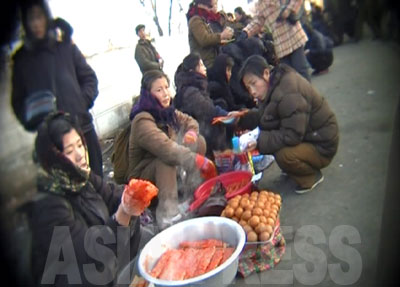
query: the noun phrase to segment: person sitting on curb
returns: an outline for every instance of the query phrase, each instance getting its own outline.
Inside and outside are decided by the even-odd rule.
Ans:
[[[313,70],[312,75],[318,75],[322,74],[327,73],[330,66],[332,65],[334,57],[333,54],[333,41],[328,37],[324,35],[315,29],[311,28],[313,27],[306,22],[303,27],[309,39],[305,46],[305,52],[307,59],[311,66]]]
[[[159,188],[158,201],[154,201],[150,206],[151,211],[155,214],[156,221],[160,231],[185,218],[179,211],[179,204],[177,178],[177,170],[182,168],[187,174],[185,183],[184,198],[189,198],[197,187],[205,178],[216,176],[216,169],[212,161],[203,156],[206,151],[206,144],[204,139],[199,133],[199,126],[196,120],[184,113],[177,110],[171,103],[171,96],[169,88],[169,78],[161,71],[154,70],[145,73],[142,79],[140,97],[138,102],[133,107],[130,115],[131,127],[129,142],[129,165],[127,175],[128,179],[133,178],[139,178],[149,180]]]
[[[213,100],[214,104],[219,106],[225,110],[230,111],[238,110],[245,107],[243,106],[236,105],[235,100],[230,88],[229,83],[231,79],[232,71],[234,64],[234,60],[229,55],[221,53],[216,58],[214,64],[211,68],[207,70],[208,83],[208,87],[210,98]]]
[[[238,126],[242,129],[253,129],[258,126],[261,130],[258,139],[249,143],[247,147],[249,150],[257,148],[261,154],[273,154],[279,167],[298,184],[294,192],[301,194],[313,189],[325,179],[320,169],[329,165],[337,151],[339,140],[339,132],[336,117],[326,101],[314,88],[310,83],[286,64],[280,64],[272,69],[263,57],[256,55],[248,58],[245,62],[240,72],[240,80],[254,99],[258,101],[258,108],[252,109],[238,121]]]
[[[118,273],[134,258],[137,253],[141,236],[139,215],[143,212],[144,208],[119,186],[112,183],[107,183],[89,168],[88,151],[83,134],[78,125],[69,114],[59,112],[49,115],[39,127],[35,143],[35,148],[40,167],[37,180],[37,193],[34,197],[30,210],[30,224],[32,232],[32,272],[36,287],[49,284],[53,286],[67,286],[71,284],[78,286],[114,286]],[[118,250],[126,250],[123,254]]]
[[[235,115],[236,111],[227,111],[214,103],[210,96],[208,85],[207,70],[199,54],[194,52],[186,56],[178,67],[175,75],[176,95],[174,99],[174,106],[178,109],[194,118],[199,124],[200,133],[204,136],[207,146],[206,156],[210,158],[214,158],[214,151],[223,151],[230,148],[230,140],[227,139],[227,126],[220,124],[211,124],[215,117]]]
[[[243,9],[241,9],[243,8],[239,6],[234,9],[235,19],[235,21],[237,25],[238,29],[242,30],[245,27],[250,23],[252,19],[251,16],[247,15]]]
[[[139,37],[138,43],[137,43],[135,51],[135,58],[142,73],[143,74],[148,71],[153,70],[162,70],[163,68],[164,62],[160,55],[147,37],[145,31],[145,25],[139,24],[135,29],[136,33]]]

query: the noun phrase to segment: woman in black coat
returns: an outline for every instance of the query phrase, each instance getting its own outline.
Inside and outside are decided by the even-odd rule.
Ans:
[[[35,93],[49,91],[55,95],[57,109],[71,114],[79,123],[83,131],[88,148],[91,168],[97,175],[102,176],[102,155],[99,142],[94,128],[92,116],[89,111],[93,106],[98,93],[98,82],[95,72],[88,64],[77,46],[70,41],[72,30],[68,23],[60,19],[52,20],[48,7],[43,0],[29,2],[21,5],[21,17],[26,36],[23,43],[22,47],[18,49],[13,58],[12,85],[12,107],[17,118],[27,130],[34,131],[37,126],[25,126],[25,99]],[[64,33],[62,42],[56,39],[55,26],[60,26]]]
[[[30,220],[32,231],[32,256],[33,276],[37,285],[67,286],[74,284],[85,286],[101,285],[114,286],[118,274],[131,260],[136,255],[140,238],[140,221],[138,217],[143,211],[143,206],[136,205],[137,201],[132,202],[130,195],[119,186],[108,184],[90,170],[85,140],[77,125],[70,116],[59,112],[51,115],[42,123],[38,130],[35,146],[39,164],[41,168],[38,174],[37,185],[38,193],[32,207]]]
[[[322,73],[327,72],[330,66],[332,65],[334,57],[333,54],[333,41],[328,37],[324,35],[307,23],[302,25],[309,39],[305,46],[305,51],[307,59],[313,70],[312,75],[316,75]]]
[[[174,104],[177,109],[193,117],[199,124],[200,134],[204,136],[207,144],[207,149],[206,156],[213,159],[213,151],[227,149],[228,145],[226,138],[226,127],[220,124],[214,125],[211,124],[214,117],[229,115],[227,111],[219,106],[214,104],[209,95],[208,88],[207,72],[199,53],[192,53],[185,57],[182,63],[178,68],[175,74],[176,95],[174,99]]]
[[[232,73],[232,69],[234,65],[234,61],[231,57],[226,54],[221,53],[217,56],[215,60],[214,64],[211,68],[207,70],[208,84],[208,88],[210,96],[214,103],[214,104],[219,106],[228,111],[236,110],[240,108],[235,102],[234,97],[231,92],[230,86],[229,84]]]

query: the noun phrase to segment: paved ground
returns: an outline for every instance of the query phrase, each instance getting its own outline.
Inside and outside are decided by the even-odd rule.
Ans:
[[[393,44],[366,40],[356,44],[348,43],[334,49],[335,61],[328,74],[313,78],[313,83],[326,98],[337,115],[340,129],[340,144],[338,153],[329,167],[323,170],[325,177],[324,183],[311,193],[300,196],[292,192],[294,184],[281,176],[279,168],[274,163],[265,173],[258,187],[268,189],[281,193],[283,200],[281,219],[287,244],[287,249],[282,261],[274,270],[252,275],[245,279],[236,278],[231,286],[265,286],[271,284],[278,286],[305,286],[309,285],[326,286],[348,285],[357,286],[374,286],[383,203],[388,163],[389,147],[391,138],[395,108],[399,99],[400,83],[398,79],[400,72],[400,47]],[[107,177],[110,172],[108,142],[104,140],[103,145],[105,153],[105,173]]]
[[[299,196],[293,192],[293,183],[281,176],[279,169],[275,163],[265,172],[259,186],[278,192],[283,196],[281,219],[287,244],[287,250],[282,261],[274,270],[252,275],[245,279],[239,278],[235,280],[233,286],[264,286],[270,284],[277,286],[302,286],[306,285],[329,286],[345,285],[360,286],[376,286],[374,282],[376,270],[381,221],[389,152],[395,108],[399,99],[400,50],[398,46],[376,41],[366,40],[357,44],[346,44],[334,49],[335,61],[328,74],[312,78],[312,82],[327,99],[338,118],[340,130],[340,144],[338,153],[329,167],[323,170],[326,180],[311,193]]]
[[[340,142],[339,151],[329,167],[323,170],[325,181],[312,192],[304,195],[298,195],[293,192],[294,183],[282,176],[279,168],[275,163],[265,171],[258,188],[271,190],[281,194],[283,199],[281,215],[281,222],[287,245],[286,252],[281,262],[272,270],[252,275],[246,278],[236,278],[231,286],[306,286],[310,285],[325,286],[376,286],[375,281],[382,213],[388,163],[389,148],[391,140],[395,108],[399,99],[400,84],[397,79],[400,72],[400,47],[393,44],[366,40],[359,43],[348,43],[334,49],[335,61],[328,74],[315,77],[311,81],[328,101],[335,112],[338,119],[340,130]],[[112,177],[108,151],[105,155],[105,175]],[[108,149],[109,142],[104,142],[104,150]]]

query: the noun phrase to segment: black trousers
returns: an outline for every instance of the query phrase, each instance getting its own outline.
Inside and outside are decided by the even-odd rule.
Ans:
[[[84,133],[84,135],[86,142],[88,150],[89,158],[89,164],[92,171],[98,175],[103,178],[103,169],[102,154],[100,145],[96,132],[94,128],[93,128],[88,131]]]
[[[322,71],[327,69],[332,65],[333,61],[333,53],[334,52],[331,51],[327,52],[315,53],[311,52],[307,54],[307,59],[311,66],[313,70],[317,72]]]

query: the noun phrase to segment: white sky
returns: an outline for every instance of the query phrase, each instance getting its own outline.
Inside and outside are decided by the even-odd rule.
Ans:
[[[145,8],[141,5],[139,0],[48,0],[54,17],[61,17],[65,19],[73,26],[74,30],[73,38],[85,55],[91,55],[103,51],[107,49],[110,41],[115,46],[131,46],[136,44],[137,38],[134,29],[138,23],[142,23],[146,25],[146,31],[151,33],[152,37],[158,38],[158,34],[157,29],[152,19],[153,15],[151,8],[150,0],[145,0]],[[182,34],[187,35],[187,25],[185,15],[188,6],[191,0],[173,0],[172,21],[172,34]],[[168,21],[170,0],[157,0],[157,12],[164,35],[168,36]],[[219,0],[219,8],[232,13],[235,7],[240,6],[248,13],[248,7],[247,0]],[[181,13],[179,3],[184,10]]]
[[[54,17],[61,17],[68,21],[74,29],[73,39],[85,56],[97,56],[88,58],[88,62],[96,72],[99,82],[99,95],[92,111],[95,117],[96,130],[100,134],[115,128],[115,116],[112,111],[120,104],[131,101],[133,96],[137,95],[140,90],[141,73],[134,58],[134,51],[138,38],[135,32],[135,27],[139,24],[145,24],[147,33],[155,38],[155,46],[158,51],[165,61],[164,70],[171,80],[171,87],[173,91],[173,79],[177,66],[190,51],[187,38],[187,25],[186,14],[190,0],[173,0],[172,23],[172,36],[168,37],[168,21],[170,0],[157,0],[157,12],[165,37],[159,37],[157,29],[153,21],[153,15],[150,0],[145,0],[146,7],[142,7],[139,0],[48,0]],[[247,0],[219,0],[219,8],[231,13],[237,6],[241,6],[247,12]],[[110,43],[115,47],[122,47],[125,49],[117,49],[111,50]],[[180,12],[179,2],[182,6],[182,11]]]

